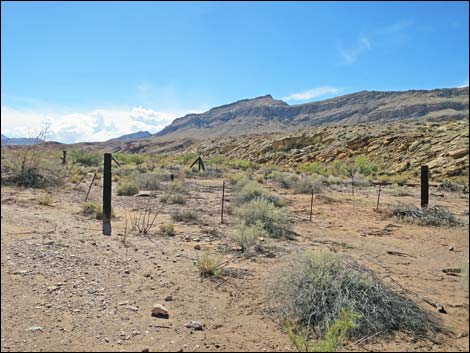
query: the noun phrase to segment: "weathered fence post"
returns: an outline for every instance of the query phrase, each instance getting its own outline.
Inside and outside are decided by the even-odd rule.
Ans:
[[[221,209],[221,224],[225,223],[224,222],[223,220],[224,206],[224,199],[225,183],[225,179],[223,182],[222,188],[222,192]]]
[[[65,165],[67,162],[67,152],[65,149],[63,152],[62,160],[62,164]]]
[[[111,167],[112,157],[111,153],[105,153],[104,156],[103,186],[103,235],[111,235],[111,207],[112,185],[112,178]]]
[[[309,220],[310,218],[310,222],[312,222],[313,205],[314,190],[312,186],[311,200],[310,215]]]
[[[429,201],[429,168],[427,165],[423,165],[422,167],[421,165],[421,207],[424,208],[428,207]]]
[[[381,186],[383,185],[379,184],[378,195],[376,209],[377,212],[379,208],[380,197],[381,191]]]
[[[96,176],[97,173],[95,172],[94,174],[91,182],[87,193],[86,195],[85,202],[88,200],[88,197],[91,190],[93,184],[95,180]]]

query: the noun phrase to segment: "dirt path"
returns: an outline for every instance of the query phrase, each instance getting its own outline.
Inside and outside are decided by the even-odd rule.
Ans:
[[[276,269],[285,266],[290,253],[303,249],[328,249],[351,256],[375,270],[386,281],[394,281],[416,295],[415,300],[427,310],[437,311],[423,301],[423,296],[444,306],[449,314],[438,314],[449,334],[440,334],[429,340],[418,340],[402,335],[357,346],[347,346],[344,350],[447,350],[468,351],[469,306],[466,274],[448,275],[441,270],[468,266],[468,227],[451,229],[407,225],[386,217],[384,213],[375,211],[375,188],[360,189],[354,198],[344,192],[332,191],[315,199],[313,223],[308,222],[309,196],[292,194],[274,186],[267,187],[289,200],[289,207],[296,216],[295,230],[300,236],[294,241],[269,241],[265,247],[273,249],[274,257],[260,256],[246,259],[233,250],[234,245],[229,236],[236,218],[226,214],[226,224],[220,225],[220,180],[186,180],[190,192],[187,205],[168,205],[157,222],[171,222],[170,213],[179,208],[196,210],[202,216],[197,225],[176,224],[176,236],[167,238],[157,235],[150,237],[129,235],[126,247],[123,241],[125,211],[136,205],[133,197],[113,197],[117,217],[113,222],[113,237],[101,236],[101,222],[79,214],[85,190],[73,190],[70,186],[53,191],[54,207],[38,205],[36,199],[43,191],[2,188],[1,293],[2,351],[86,351],[139,351],[145,349],[152,351],[283,351],[294,349],[282,329],[269,315],[267,283]],[[224,281],[201,280],[193,263],[205,251],[214,253],[225,250],[224,260],[231,260],[226,267]],[[461,215],[468,207],[468,199],[455,194],[445,194],[437,201]],[[396,190],[384,190],[381,209],[400,201],[417,203],[416,190],[410,190],[410,196],[395,196]],[[165,305],[171,313],[168,320],[151,317],[150,312],[156,302]],[[205,324],[204,331],[189,330],[183,325],[192,319]],[[101,200],[101,191],[98,185],[92,189],[91,200]],[[230,188],[227,192],[229,210],[231,195]]]

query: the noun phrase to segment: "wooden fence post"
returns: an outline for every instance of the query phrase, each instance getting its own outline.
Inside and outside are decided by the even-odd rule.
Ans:
[[[95,180],[96,176],[97,173],[95,172],[94,174],[91,182],[87,193],[86,195],[85,202],[88,200],[88,197],[91,190],[93,184]]]
[[[111,234],[111,217],[112,211],[111,207],[112,185],[112,178],[111,167],[112,157],[111,153],[105,153],[104,156],[103,186],[103,234],[110,236]]]
[[[223,220],[224,206],[224,199],[225,183],[225,179],[223,182],[222,188],[222,192],[221,209],[221,224],[225,223],[224,222]]]
[[[422,167],[421,165],[421,207],[424,208],[428,207],[429,203],[429,168],[427,165],[423,165]]]
[[[62,164],[65,165],[67,162],[67,152],[65,149],[63,152],[62,160]]]

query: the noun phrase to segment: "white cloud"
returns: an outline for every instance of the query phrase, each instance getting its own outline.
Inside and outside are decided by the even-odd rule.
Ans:
[[[31,110],[24,110],[2,105],[1,109],[2,121],[2,134],[11,137],[26,137],[35,136],[45,121],[50,125],[48,139],[67,143],[103,141],[126,134],[144,130],[154,133],[158,132],[176,118],[189,113],[185,111],[168,113],[140,107],[125,109],[96,109],[92,111],[83,113],[47,113]]]
[[[325,87],[320,87],[302,92],[291,94],[282,98],[283,100],[288,101],[300,101],[312,99],[316,98],[330,94],[334,94],[340,91],[341,91],[341,89],[333,87],[323,86]]]
[[[357,42],[355,46],[350,48],[342,48],[340,49],[340,53],[342,64],[353,64],[359,57],[360,56],[371,48],[371,44],[369,39],[366,37],[361,37]]]
[[[456,87],[461,88],[469,86],[469,80],[467,79],[466,81],[458,86]]]

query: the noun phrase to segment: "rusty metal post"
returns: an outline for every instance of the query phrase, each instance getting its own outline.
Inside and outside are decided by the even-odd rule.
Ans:
[[[429,168],[427,165],[423,165],[422,167],[421,165],[421,207],[424,208],[428,207],[429,203]]]
[[[310,218],[310,222],[312,222],[313,205],[314,190],[313,186],[312,188],[311,199],[310,215],[309,220]]]
[[[112,211],[111,207],[112,185],[112,176],[111,167],[112,157],[111,153],[105,153],[104,156],[103,186],[103,234],[110,236],[111,234],[111,217]]]
[[[224,206],[224,199],[225,183],[225,179],[223,182],[222,188],[222,192],[221,209],[221,224],[225,223],[224,222],[223,220]]]

